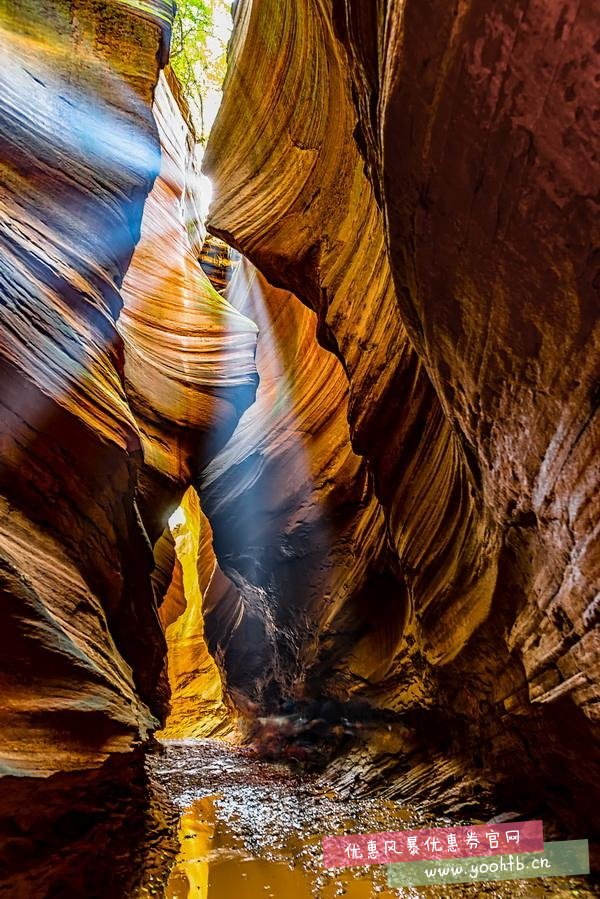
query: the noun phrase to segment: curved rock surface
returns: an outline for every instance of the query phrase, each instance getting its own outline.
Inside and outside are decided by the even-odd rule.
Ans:
[[[179,95],[173,93],[176,82],[169,69],[160,77],[154,97],[153,112],[158,125],[162,151],[160,171],[144,209],[140,239],[123,283],[123,308],[117,325],[125,345],[125,390],[141,430],[144,455],[142,513],[153,540],[157,539],[187,486],[232,433],[242,411],[253,399],[256,386],[255,352],[257,327],[216,292],[198,262],[199,248],[190,241],[191,227],[195,221],[193,203],[197,188],[194,136]]]
[[[200,256],[225,286],[219,248],[206,246],[197,214],[195,150],[186,103],[166,66],[172,3],[162,1],[24,0],[0,5],[0,136],[0,595],[3,605],[0,735],[0,893],[66,895],[117,895],[132,872],[127,840],[143,828],[136,815],[146,802],[141,748],[168,712],[167,633],[172,701],[167,736],[204,734],[203,714],[222,733],[229,726],[226,687],[242,713],[256,714],[292,695],[304,709],[325,693],[386,722],[327,773],[350,792],[376,785],[391,794],[440,803],[453,814],[536,813],[578,837],[591,837],[600,824],[592,785],[600,782],[597,721],[599,649],[598,471],[600,384],[595,84],[600,78],[593,3],[396,0],[246,0],[237,4],[225,98],[205,159],[215,190],[210,229],[245,255],[225,298],[202,273]],[[186,521],[165,526],[191,482],[183,507]]]
[[[394,583],[389,571],[383,516],[371,489],[363,461],[351,449],[347,420],[348,388],[343,370],[336,357],[321,348],[315,338],[316,316],[293,295],[274,288],[244,259],[230,284],[229,301],[259,325],[256,365],[261,379],[255,402],[244,414],[230,441],[201,474],[199,486],[203,507],[213,526],[215,548],[222,573],[232,581],[223,596],[219,575],[206,593],[207,629],[212,648],[225,665],[228,687],[257,699],[304,691],[313,663],[321,667],[320,655],[332,651],[332,632],[346,631],[343,643],[334,651],[353,655],[346,672],[346,688],[351,690],[354,678],[369,676],[385,665],[385,653],[378,661],[364,651],[364,644],[388,632],[381,645],[394,638],[388,629],[396,614],[401,620],[401,604],[396,605]],[[379,581],[381,593],[378,615],[372,618],[365,594],[367,582]]]
[[[597,10],[590,1],[577,6],[478,2],[451,13],[417,3],[391,3],[377,16],[365,16],[361,3],[345,0],[336,4],[340,33],[349,52],[364,152],[385,211],[386,231],[402,317],[434,383],[448,417],[473,460],[480,493],[519,560],[518,568],[518,612],[508,643],[525,661],[531,701],[541,704],[568,694],[592,720],[597,720],[598,613],[597,452],[600,440],[597,394],[600,375],[597,200],[600,188],[594,84],[600,80]],[[498,584],[497,603],[512,601],[503,583]]]
[[[168,649],[168,672],[170,687],[170,708],[164,727],[157,735],[159,739],[179,739],[199,737],[225,737],[232,733],[235,723],[234,712],[224,690],[220,671],[210,653],[205,639],[203,602],[205,592],[212,579],[216,564],[210,526],[201,509],[197,494],[193,488],[188,488],[179,507],[170,519],[169,527],[174,539],[176,560],[171,581],[160,609],[160,616],[166,636]]]
[[[488,0],[455,8],[417,2],[380,4],[368,11],[360,2],[256,0],[239,4],[224,101],[205,156],[215,195],[208,228],[244,252],[273,283],[289,289],[317,312],[319,340],[341,358],[350,383],[349,419],[354,447],[369,463],[402,575],[398,591],[408,605],[403,637],[387,648],[386,677],[365,687],[380,703],[404,712],[416,728],[422,756],[400,739],[387,772],[399,789],[456,804],[479,800],[493,782],[509,804],[546,793],[544,802],[574,829],[578,821],[560,793],[566,787],[578,797],[580,818],[598,820],[586,784],[600,773],[594,733],[598,693],[597,568],[597,467],[598,299],[593,297],[592,208],[598,167],[588,137],[594,59],[590,3],[569,12],[559,4],[515,9]],[[523,759],[518,773],[508,758]]]
[[[149,586],[152,555],[139,521],[133,494],[141,455],[140,435],[124,393],[122,381],[123,348],[114,324],[121,305],[119,286],[138,237],[143,201],[155,175],[160,150],[150,109],[163,34],[157,24],[120,5],[104,13],[82,3],[72,15],[67,4],[55,3],[37,13],[24,4],[4,8],[1,23],[5,58],[0,121],[6,148],[2,161],[2,328],[0,338],[2,445],[0,488],[6,497],[4,528],[16,527],[14,546],[5,546],[3,592],[15,624],[8,648],[35,670],[35,646],[65,672],[70,670],[83,695],[60,728],[77,740],[84,725],[93,758],[98,758],[106,726],[133,739],[140,725],[147,728],[153,719],[142,705],[129,719],[117,710],[127,696],[131,703],[131,671],[145,700],[155,702],[164,645]],[[87,710],[100,726],[74,722],[87,713],[82,678],[87,667],[88,691],[115,657],[114,703]],[[52,769],[53,736],[39,742],[46,747],[44,771]],[[70,601],[55,590],[61,579],[72,585]],[[23,549],[29,541],[39,563],[31,567]],[[48,714],[42,717],[52,733],[52,692],[48,693]],[[22,703],[31,687],[17,682],[13,685]],[[69,704],[59,689],[55,711]],[[85,637],[88,626],[96,633],[97,644]],[[130,53],[123,54],[123,34],[130,40]],[[42,547],[55,546],[45,560]],[[120,651],[116,652],[105,619]]]
[[[165,644],[151,578],[155,563],[152,548],[197,467],[208,460],[206,435],[218,420],[229,433],[253,394],[255,328],[213,291],[189,248],[200,240],[193,219],[185,242],[185,214],[193,216],[193,198],[181,196],[190,161],[183,151],[189,133],[163,80],[154,105],[163,143],[164,171],[148,204],[140,247],[122,296],[120,289],[140,233],[143,206],[160,166],[160,142],[152,107],[173,9],[170,3],[4,3],[0,12],[3,59],[0,94],[1,167],[0,428],[0,589],[5,615],[0,637],[2,696],[0,889],[19,896],[47,889],[46,875],[70,871],[60,889],[77,892],[86,857],[100,838],[109,864],[120,823],[109,824],[111,810],[135,821],[134,803],[144,803],[141,746],[166,710],[168,689],[164,675]],[[147,242],[162,233],[163,280],[145,270]],[[83,868],[77,872],[65,854],[58,866],[49,857],[75,839]],[[119,878],[117,864],[104,881],[109,896]],[[157,554],[166,582],[173,559]],[[30,859],[34,838],[47,847],[39,858]],[[169,441],[170,458],[156,451],[157,439]],[[144,405],[144,385],[152,391],[152,415]],[[34,800],[36,785],[43,797],[43,812]]]
[[[158,687],[165,646],[150,587],[153,558],[134,499],[142,452],[139,431],[123,390],[123,347],[114,325],[122,304],[118,290],[138,236],[143,203],[157,171],[160,147],[150,109],[164,35],[150,3],[143,18],[125,4],[3,3],[0,18],[3,59],[0,94],[1,175],[0,476],[1,512],[0,589],[5,615],[0,639],[2,650],[2,796],[0,811],[2,891],[15,896],[44,891],[49,870],[70,867],[61,849],[72,837],[68,819],[79,816],[78,846],[81,866],[97,839],[116,849],[118,827],[107,829],[94,810],[104,800],[123,815],[123,792],[114,784],[125,783],[133,834],[132,797],[140,781],[140,757],[131,752],[156,724],[164,699]],[[32,839],[40,840],[46,851],[33,854]],[[114,883],[112,872],[106,872],[106,884]]]
[[[252,259],[275,284],[285,283],[319,314],[319,339],[340,356],[350,381],[349,418],[355,449],[370,459],[377,494],[387,511],[393,540],[411,598],[422,651],[433,661],[450,660],[488,611],[496,572],[496,537],[478,500],[459,446],[400,319],[386,251],[381,216],[352,135],[355,121],[350,102],[350,88],[327,16],[319,6],[302,13],[292,2],[273,13],[268,3],[246,3],[238,8],[232,64],[226,84],[226,99],[213,130],[205,164],[213,180],[216,201],[211,210],[210,229],[225,236]],[[267,49],[250,83],[249,69],[253,68],[253,45],[256,33],[269,34]],[[310,45],[317,73],[305,69],[302,62]],[[290,64],[282,66],[279,48],[287,46]],[[313,93],[314,79],[323,86],[324,95]],[[243,91],[247,117],[238,109]],[[449,592],[454,595],[454,604],[442,602]],[[469,605],[470,617],[460,615],[463,605]],[[386,440],[372,440],[372,434],[385,434]]]

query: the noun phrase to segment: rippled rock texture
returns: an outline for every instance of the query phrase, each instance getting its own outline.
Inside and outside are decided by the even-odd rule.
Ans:
[[[598,694],[598,307],[593,196],[598,190],[598,161],[593,152],[593,88],[598,59],[592,5],[547,4],[380,2],[368,7],[355,0],[256,0],[237,5],[232,57],[221,111],[209,144],[206,166],[216,191],[208,228],[244,252],[272,283],[293,292],[317,313],[319,341],[339,357],[349,378],[349,425],[355,450],[367,459],[399,574],[394,595],[395,637],[374,647],[365,693],[381,704],[407,713],[414,739],[399,742],[385,773],[403,789],[461,807],[480,800],[492,783],[513,806],[536,796],[577,832],[598,819],[587,786],[600,778],[596,726]],[[246,574],[242,592],[251,607],[257,584],[271,607],[263,573]],[[380,590],[372,589],[369,613],[377,620]],[[333,652],[332,681],[348,665]],[[363,763],[367,777],[376,773],[377,760]],[[576,811],[564,797],[570,789],[579,804]],[[207,506],[218,539],[217,514]]]
[[[141,496],[142,515],[154,541],[163,530],[168,516],[194,478],[232,433],[243,409],[253,401],[256,385],[255,353],[257,326],[232,307],[214,288],[198,262],[202,237],[192,232],[198,220],[195,205],[198,199],[198,175],[195,158],[195,140],[185,106],[169,68],[166,75],[162,73],[155,93],[153,109],[160,136],[162,153],[160,171],[144,209],[140,239],[123,284],[124,307],[117,324],[125,346],[125,390],[140,427],[144,454]]]
[[[123,348],[114,325],[121,306],[119,287],[138,236],[143,203],[156,172],[160,150],[150,107],[164,33],[156,21],[138,16],[125,5],[16,4],[3,4],[1,21],[3,56],[0,122],[2,133],[2,323],[0,331],[1,504],[0,577],[3,608],[2,647],[2,884],[14,893],[33,878],[36,890],[43,881],[45,856],[32,858],[31,833],[41,829],[47,853],[74,836],[73,815],[80,815],[79,837],[83,856],[87,839],[102,826],[92,809],[114,779],[133,780],[132,765],[121,756],[147,735],[161,706],[157,689],[165,647],[148,580],[154,559],[135,504],[135,484],[142,455],[139,431],[128,404],[122,384]]]
[[[381,509],[374,496],[363,460],[352,451],[347,420],[348,396],[347,380],[337,358],[320,347],[315,338],[316,316],[292,294],[272,287],[246,259],[242,261],[229,290],[230,301],[259,326],[256,363],[260,381],[255,402],[243,415],[230,441],[201,474],[199,485],[203,508],[211,522],[220,570],[231,580],[225,590],[218,579],[206,593],[206,619],[209,644],[225,666],[228,687],[256,701],[275,699],[283,693],[302,693],[322,669],[323,657],[351,649],[353,657],[345,674],[348,687],[358,678],[373,675],[382,663],[366,648],[394,639],[395,612],[389,609],[393,587]],[[369,590],[376,583],[380,590],[380,609],[375,621],[371,615]],[[341,645],[336,647],[334,634],[345,633]]]
[[[153,546],[196,469],[209,458],[207,436],[218,424],[231,431],[253,392],[255,327],[219,298],[193,258],[191,244],[199,241],[190,198],[180,203],[191,164],[184,152],[189,132],[164,79],[152,107],[160,67],[166,61],[171,3],[2,3],[0,21],[3,61],[0,95],[1,162],[0,485],[0,591],[4,612],[0,636],[2,700],[0,750],[2,780],[0,881],[15,896],[43,888],[53,852],[74,841],[82,861],[98,839],[116,872],[118,821],[110,825],[110,811],[130,819],[135,833],[133,800],[144,801],[139,749],[166,710],[165,643],[152,584]],[[159,170],[163,142],[161,175],[146,209],[141,241],[122,294],[120,289],[138,239],[144,203]],[[161,232],[160,278],[148,270],[148,245]],[[67,857],[60,861],[66,878],[56,895],[99,895],[71,885]],[[156,556],[171,577],[169,554]],[[32,859],[34,837],[43,846]]]
[[[86,754],[98,762],[114,743],[128,745],[153,723],[149,709],[136,698],[134,684],[144,700],[156,702],[156,681],[162,665],[163,641],[149,586],[152,555],[135,506],[135,485],[141,454],[140,434],[122,387],[123,347],[114,325],[121,306],[119,287],[138,236],[143,202],[156,173],[160,148],[150,108],[163,36],[159,25],[118,4],[104,12],[84,4],[71,11],[67,4],[4,6],[1,34],[4,52],[1,122],[5,149],[2,161],[2,327],[0,341],[2,436],[0,478],[3,500],[2,590],[8,627],[2,628],[4,697],[14,723],[2,727],[6,773],[43,774],[78,766]],[[26,730],[33,758],[22,752]]]
[[[2,598],[0,876],[16,896],[42,889],[61,847],[76,841],[81,865],[63,857],[56,896],[95,894],[82,863],[100,844],[114,869],[105,891],[123,887],[118,822],[144,828],[131,813],[146,802],[140,747],[168,710],[165,628],[170,651],[171,735],[194,735],[204,711],[224,730],[228,709],[223,682],[243,714],[257,714],[289,695],[306,703],[325,693],[367,705],[374,725],[350,761],[329,773],[349,792],[372,784],[464,814],[487,808],[555,815],[577,837],[591,836],[598,817],[592,785],[600,782],[598,750],[598,331],[595,121],[592,87],[600,77],[591,5],[407,0],[240,0],[224,103],[205,159],[216,190],[210,229],[246,256],[226,294],[219,245],[206,245],[197,218],[195,149],[188,110],[166,65],[171,3],[7,0],[0,4],[1,83],[0,594]],[[182,522],[166,522],[184,495]],[[220,289],[215,290],[197,262],[201,256]]]

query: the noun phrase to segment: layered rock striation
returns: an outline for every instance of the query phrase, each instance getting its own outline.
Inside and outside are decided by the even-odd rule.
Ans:
[[[347,419],[348,385],[339,360],[319,346],[315,338],[316,316],[292,294],[274,288],[247,260],[242,260],[227,293],[231,302],[259,326],[256,362],[260,380],[255,403],[245,412],[229,442],[200,475],[199,487],[203,508],[211,522],[220,571],[206,593],[206,625],[210,645],[226,671],[228,687],[233,692],[267,704],[284,695],[303,695],[313,664],[321,668],[322,656],[351,650],[352,660],[346,671],[347,689],[386,663],[364,650],[367,643],[393,641],[402,606],[390,610],[392,583],[382,512],[373,494],[364,463],[351,449]],[[378,616],[371,616],[367,584],[380,583],[381,598]],[[336,646],[333,633],[344,634],[342,644]]]
[[[63,857],[57,896],[94,894],[82,864],[97,844],[117,847],[106,809],[131,822],[131,799],[145,803],[140,749],[168,709],[167,631],[173,699],[167,735],[203,734],[204,713],[222,733],[229,724],[225,685],[242,711],[256,714],[289,696],[306,703],[320,694],[367,702],[390,723],[334,772],[352,790],[357,776],[396,794],[436,801],[455,813],[496,809],[549,814],[578,836],[589,836],[598,819],[589,782],[598,783],[598,409],[599,359],[594,82],[600,78],[592,3],[556,4],[377,2],[367,8],[357,0],[248,0],[237,4],[225,98],[205,159],[216,190],[209,228],[246,256],[228,290],[222,248],[207,244],[197,216],[195,146],[186,104],[166,64],[171,3],[22,2],[1,4],[0,178],[0,595],[2,599],[0,875],[16,895],[46,888],[54,853],[76,840],[81,865]],[[167,529],[167,520],[184,495],[183,520]],[[116,867],[105,882],[108,895],[123,884]],[[197,262],[201,256],[218,282],[216,291]],[[32,833],[43,849],[31,860]]]
[[[203,226],[198,217],[199,177],[196,161],[196,140],[187,105],[169,66],[160,76],[152,104],[161,144],[161,168],[144,208],[140,237],[122,286],[123,309],[116,325],[125,345],[125,391],[140,428],[144,462],[138,481],[138,496],[142,518],[155,547],[154,589],[160,605],[160,617],[167,639],[170,696],[167,726],[161,733],[166,738],[201,736],[228,730],[229,711],[224,699],[220,675],[204,643],[203,594],[216,563],[212,549],[211,532],[193,489],[184,492],[232,433],[244,408],[254,400],[257,380],[255,358],[257,327],[215,290],[199,263],[203,240]],[[177,505],[180,520],[170,529],[166,521]]]
[[[163,585],[171,578],[172,554],[153,555],[153,546],[196,469],[210,458],[207,435],[222,425],[227,436],[252,396],[256,379],[253,362],[256,329],[213,291],[194,259],[191,247],[201,241],[194,221],[193,196],[183,191],[190,169],[188,132],[165,81],[154,91],[167,54],[171,3],[56,3],[22,3],[0,6],[3,65],[0,99],[1,160],[0,481],[0,592],[4,610],[0,677],[3,697],[1,718],[0,889],[17,896],[47,889],[50,878],[63,877],[57,895],[95,895],[101,881],[110,896],[132,872],[119,869],[119,815],[131,825],[120,836],[136,833],[135,808],[144,803],[141,748],[166,711],[168,690],[164,670],[166,644],[157,611]],[[99,839],[106,849],[105,860],[113,869],[85,886],[85,861]],[[123,292],[122,284],[139,238],[144,203],[160,168],[161,174],[146,211],[140,246]],[[163,278],[148,270],[148,243],[159,240],[153,251]],[[79,867],[63,849],[75,844]],[[152,584],[152,570],[163,565],[162,577]],[[32,839],[45,848],[33,853]]]
[[[257,380],[254,360],[257,326],[237,311],[214,288],[198,262],[202,233],[198,233],[197,200],[199,175],[197,170],[195,138],[186,106],[170,68],[160,76],[154,99],[153,110],[159,132],[162,150],[160,171],[144,209],[140,239],[123,283],[123,308],[117,326],[125,347],[125,391],[140,427],[144,457],[140,498],[143,517],[153,540],[157,539],[187,486],[231,435],[244,408],[253,401]]]
[[[40,723],[36,745],[43,773],[65,769],[65,755],[76,765],[82,761],[76,750],[84,733],[92,759],[101,759],[112,739],[132,742],[154,722],[148,708],[133,698],[134,686],[145,701],[154,704],[164,645],[148,581],[154,560],[135,503],[136,476],[142,457],[140,433],[122,387],[123,347],[115,326],[121,305],[119,287],[139,234],[142,205],[156,172],[160,149],[150,107],[164,35],[158,24],[119,4],[100,12],[96,7],[55,3],[40,11],[22,3],[3,8],[2,37],[5,54],[1,117],[4,145],[2,164],[2,320],[0,358],[2,384],[0,485],[3,495],[3,594],[12,632],[3,631],[5,696],[14,716],[21,707],[24,727]],[[17,755],[24,749],[11,727],[1,728]],[[47,671],[46,688],[39,690],[37,671]],[[39,772],[23,760],[18,767],[24,773]]]
[[[0,805],[2,891],[22,896],[42,889],[57,860],[49,857],[73,837],[71,821],[79,815],[78,843],[82,868],[95,839],[116,842],[93,811],[102,796],[123,814],[123,797],[113,784],[139,781],[140,758],[131,752],[156,724],[163,702],[158,685],[165,646],[150,586],[153,557],[134,499],[142,452],[140,434],[123,389],[123,347],[115,326],[121,305],[119,288],[139,233],[142,206],[158,168],[159,145],[150,105],[166,34],[150,3],[143,18],[127,5],[3,3],[0,23],[3,54],[0,124],[2,134],[1,223],[0,430],[0,590],[4,611],[2,633],[2,801]],[[32,853],[32,833],[47,849]],[[69,864],[64,856],[58,866],[66,878]]]
[[[367,18],[357,2],[335,3],[336,22],[350,61],[361,146],[385,214],[386,234],[402,318],[434,384],[445,413],[462,442],[483,500],[516,560],[506,560],[506,568],[518,569],[518,595],[511,598],[504,582],[498,584],[497,603],[513,602],[517,615],[508,641],[526,665],[531,702],[544,703],[567,695],[594,721],[597,701],[597,502],[599,426],[597,395],[600,372],[600,342],[596,207],[600,175],[593,139],[598,137],[593,85],[600,79],[599,47],[594,41],[597,12],[589,2],[572,9],[554,3],[545,7],[482,2],[443,11],[415,3],[391,3]]]
[[[174,542],[176,559],[171,580],[159,613],[166,637],[168,650],[167,662],[170,691],[169,713],[164,727],[157,735],[159,739],[176,739],[200,737],[233,737],[235,729],[235,713],[224,688],[221,671],[209,651],[205,637],[204,614],[204,596],[216,570],[216,559],[213,548],[211,527],[202,511],[195,488],[189,487],[179,507],[171,517],[169,527]]]
[[[404,793],[442,799],[456,809],[480,802],[492,785],[512,807],[538,801],[576,830],[577,819],[563,793],[570,789],[580,802],[579,818],[597,820],[586,783],[597,780],[599,760],[594,736],[597,701],[597,456],[598,311],[592,213],[598,168],[590,141],[594,53],[591,6],[514,9],[492,2],[453,6],[397,2],[366,8],[358,2],[253,2],[239,3],[224,101],[205,158],[215,195],[208,228],[247,255],[274,285],[292,291],[318,314],[318,340],[340,358],[349,380],[349,420],[354,449],[367,459],[400,574],[396,591],[401,638],[375,650],[381,663],[364,688],[373,701],[402,712],[411,730],[385,751],[385,773]],[[375,776],[380,759],[363,763],[366,776]],[[345,669],[338,655],[332,670]]]

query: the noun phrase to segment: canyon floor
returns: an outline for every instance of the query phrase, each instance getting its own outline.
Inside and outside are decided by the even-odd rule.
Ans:
[[[398,890],[388,889],[384,865],[341,870],[323,868],[321,837],[337,833],[389,831],[447,824],[447,819],[435,818],[418,807],[376,798],[343,800],[314,774],[295,773],[286,765],[256,760],[244,749],[219,740],[164,741],[148,759],[148,772],[162,803],[173,803],[179,816],[178,847],[150,838],[143,882],[131,898],[160,897],[164,899],[284,899],[332,899],[343,896],[352,899],[390,899],[394,897],[430,897],[434,899],[472,897],[565,897],[588,897],[600,895],[600,888],[583,877],[406,888]]]

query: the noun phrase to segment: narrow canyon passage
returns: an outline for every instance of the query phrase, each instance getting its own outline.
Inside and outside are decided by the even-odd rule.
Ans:
[[[235,0],[0,0],[0,896],[9,899],[271,899],[403,897],[556,897],[600,895],[600,311],[599,10],[594,0]],[[529,839],[538,821],[544,837],[522,859],[541,854],[554,871],[499,878],[498,830]],[[371,853],[362,866],[358,838],[389,846],[413,833],[403,862]],[[327,866],[327,838],[348,839],[343,865]],[[447,861],[476,861],[476,874],[448,874]],[[456,835],[469,831],[469,843],[457,857]],[[436,875],[416,871],[419,863],[435,863]]]

